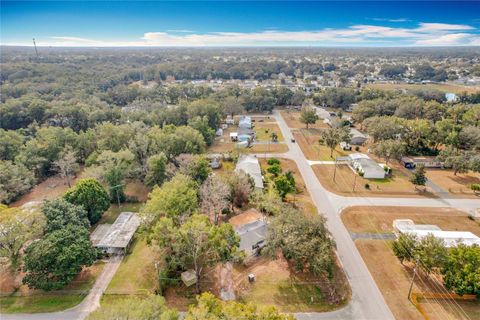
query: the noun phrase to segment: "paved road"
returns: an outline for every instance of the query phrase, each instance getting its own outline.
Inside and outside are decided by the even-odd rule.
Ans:
[[[103,293],[106,289],[121,263],[123,256],[117,256],[115,257],[111,257],[104,267],[103,271],[97,279],[93,287],[90,292],[80,304],[64,311],[48,313],[24,314],[0,314],[0,320],[82,320],[86,318],[86,316],[100,306],[100,300]]]
[[[341,262],[346,273],[352,289],[352,299],[348,306],[333,313],[329,313],[297,314],[298,319],[372,319],[386,320],[394,318],[383,297],[351,238],[349,233],[342,223],[338,213],[338,203],[334,203],[330,197],[330,193],[321,185],[300,148],[297,144],[291,142],[292,135],[288,127],[283,118],[278,111],[274,112],[279,126],[289,148],[289,157],[295,161],[313,200],[320,213],[326,216],[328,228],[337,242],[337,251]]]

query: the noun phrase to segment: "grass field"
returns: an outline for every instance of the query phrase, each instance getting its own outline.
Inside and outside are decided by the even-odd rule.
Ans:
[[[284,138],[282,134],[280,129],[276,123],[277,122],[256,122],[254,125],[254,130],[256,134],[256,140],[259,141],[271,141],[271,137],[270,136],[273,132],[277,134],[278,136],[278,141],[284,141]]]
[[[306,131],[308,130],[298,130],[294,132],[294,136],[301,149],[305,156],[308,160],[331,161],[335,160],[335,158],[345,156],[353,151],[346,151],[342,150],[338,145],[333,153],[333,159],[330,155],[330,150],[328,147],[319,144],[320,135],[320,131],[316,129]]]
[[[81,302],[85,296],[81,295],[68,295],[63,294],[53,295],[38,295],[22,297],[11,296],[7,297],[0,297],[0,308],[2,313],[31,313],[52,312],[64,310],[73,307]]]
[[[371,88],[387,90],[394,90],[403,89],[410,90],[429,89],[433,89],[441,91],[447,93],[451,92],[453,93],[460,94],[464,92],[470,93],[474,93],[480,91],[480,87],[470,86],[464,86],[450,83],[440,84],[411,84],[401,83],[397,84],[387,83],[385,84],[368,84],[367,87]]]
[[[152,292],[157,286],[157,276],[155,268],[155,263],[159,257],[159,250],[153,245],[149,247],[144,239],[139,238],[135,240],[130,249],[130,253],[125,256],[118,270],[109,285],[106,291],[106,294],[135,294],[148,292]]]
[[[469,231],[480,237],[480,223],[470,220],[465,212],[450,208],[409,207],[381,207],[357,206],[345,209],[341,216],[343,223],[348,230],[353,232],[386,233],[393,232],[392,222],[396,219],[411,219],[417,224],[433,224],[438,226],[443,230],[457,231],[455,230]]]

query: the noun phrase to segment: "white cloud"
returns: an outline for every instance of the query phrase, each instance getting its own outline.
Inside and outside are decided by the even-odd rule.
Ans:
[[[410,21],[409,19],[405,18],[392,18],[394,19],[390,18],[373,18],[370,20],[379,21],[396,22],[405,22]]]
[[[420,23],[417,27],[409,28],[392,27],[373,25],[354,25],[347,28],[332,29],[328,28],[320,30],[306,31],[292,31],[268,30],[247,33],[239,32],[213,32],[202,34],[187,30],[169,30],[165,32],[146,32],[138,40],[120,41],[97,40],[68,36],[57,36],[46,39],[37,39],[37,45],[44,46],[194,46],[234,46],[317,45],[327,46],[348,45],[370,45],[374,44],[403,46],[414,45],[420,46],[455,45],[478,45],[478,35],[473,27],[466,25],[435,23]]]
[[[191,33],[195,32],[195,31],[187,29],[171,29],[167,30],[167,32],[182,33]]]

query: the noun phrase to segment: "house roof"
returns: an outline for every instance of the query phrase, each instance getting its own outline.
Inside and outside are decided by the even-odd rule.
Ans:
[[[235,231],[240,237],[240,242],[239,249],[248,252],[253,252],[253,246],[257,244],[261,241],[265,240],[267,232],[267,225],[265,221],[261,220],[256,220],[240,226],[235,227]]]
[[[92,244],[96,247],[107,248],[126,248],[141,222],[140,218],[134,212],[122,212],[112,225],[104,224],[99,225],[92,234],[91,237]]]
[[[350,133],[352,136],[352,138],[359,137],[367,139],[367,135],[366,135],[354,128],[350,128]]]
[[[263,178],[259,162],[257,158],[249,155],[242,155],[238,160],[235,171],[237,172],[242,171],[247,174],[251,176],[254,181],[255,187],[260,188],[264,188],[263,183]]]

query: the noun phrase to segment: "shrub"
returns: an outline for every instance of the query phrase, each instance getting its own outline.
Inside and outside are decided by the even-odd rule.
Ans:
[[[269,166],[267,169],[267,171],[275,176],[279,176],[277,175],[282,172],[282,171],[281,167],[277,164],[276,164]]]
[[[267,164],[270,165],[275,165],[275,164],[279,165],[280,163],[280,161],[279,160],[275,158],[270,158],[272,159],[268,159]]]
[[[357,145],[355,148],[355,151],[359,151],[360,149],[359,145],[358,147]]]
[[[480,184],[472,184],[471,186],[471,190],[476,191],[474,192],[479,192],[480,190]]]
[[[365,189],[370,189],[370,187],[369,183],[367,183],[364,185]]]
[[[358,173],[360,177],[363,177],[364,176],[364,172],[363,171],[359,171]]]

